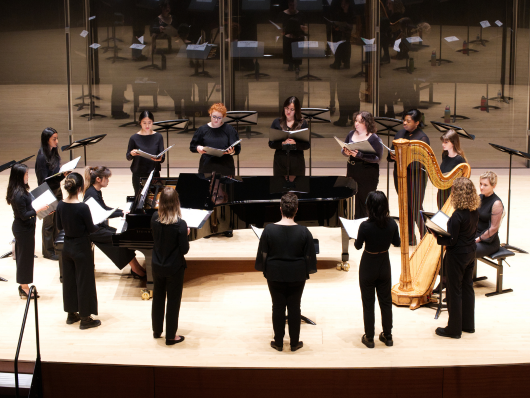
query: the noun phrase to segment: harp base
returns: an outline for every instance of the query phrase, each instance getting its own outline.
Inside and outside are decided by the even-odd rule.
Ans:
[[[396,284],[392,289],[391,293],[392,295],[392,300],[393,304],[400,306],[409,306],[410,310],[414,310],[430,302],[429,295],[425,294],[418,297],[418,293],[414,291],[406,292],[399,289],[399,284]]]

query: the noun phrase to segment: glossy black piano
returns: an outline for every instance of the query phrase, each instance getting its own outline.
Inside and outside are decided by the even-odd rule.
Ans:
[[[260,176],[226,177],[213,174],[191,174],[181,173],[178,178],[153,178],[146,189],[147,178],[141,180],[143,194],[139,194],[136,198],[128,197],[133,202],[122,229],[113,236],[113,244],[142,252],[146,258],[145,265],[147,273],[147,289],[152,291],[152,279],[151,260],[153,241],[150,223],[151,217],[157,207],[157,199],[162,188],[173,185],[179,194],[181,208],[198,209],[211,211],[210,215],[200,228],[191,229],[189,237],[190,241],[221,233],[230,235],[231,231],[239,229],[249,229],[251,224],[261,228],[268,224],[278,222],[281,218],[279,206],[281,196],[288,191],[295,192],[299,199],[299,208],[295,218],[296,223],[310,227],[342,227],[338,217],[351,218],[352,200],[357,190],[356,182],[348,177],[325,176],[290,176],[282,177]],[[349,238],[342,229],[342,261],[347,261]]]

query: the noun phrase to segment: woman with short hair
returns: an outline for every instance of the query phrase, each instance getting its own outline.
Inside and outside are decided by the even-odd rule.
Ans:
[[[497,174],[491,171],[487,171],[480,176],[480,195],[481,204],[478,210],[479,214],[479,219],[477,229],[477,233],[475,241],[477,245],[476,256],[478,258],[490,255],[497,252],[500,248],[500,242],[498,234],[503,215],[504,209],[502,201],[494,192],[498,179]]]

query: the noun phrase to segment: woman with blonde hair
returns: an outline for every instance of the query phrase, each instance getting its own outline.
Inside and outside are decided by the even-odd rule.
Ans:
[[[154,285],[152,311],[152,326],[154,338],[160,338],[163,330],[164,314],[164,308],[167,294],[166,329],[166,345],[173,345],[184,341],[184,336],[176,336],[183,286],[184,272],[186,268],[186,262],[184,256],[189,251],[189,243],[188,238],[189,230],[186,223],[181,217],[180,203],[178,194],[172,187],[167,187],[161,192],[158,211],[153,214],[151,224],[154,243],[152,259],[152,268]]]
[[[458,165],[462,163],[466,163],[467,161],[464,151],[461,147],[459,137],[455,130],[450,129],[441,136],[440,140],[442,143],[443,152],[442,153],[442,162],[440,165],[441,172],[445,174],[450,172]],[[444,190],[438,190],[437,198],[438,208],[440,209],[448,199],[451,192],[451,188]]]
[[[474,333],[474,309],[475,299],[473,287],[473,273],[476,247],[475,238],[479,216],[480,199],[473,183],[469,178],[461,177],[456,179],[453,185],[451,201],[454,211],[447,224],[448,237],[437,235],[437,243],[446,247],[446,254],[444,260],[444,265],[447,277],[447,304],[449,315],[448,326],[444,328],[436,328],[436,334],[443,337],[460,338],[463,331],[469,333]]]
[[[497,184],[497,174],[491,171],[487,171],[480,176],[480,193],[481,204],[478,210],[479,214],[479,219],[477,229],[476,242],[477,246],[476,255],[477,258],[493,254],[499,250],[500,246],[500,242],[498,232],[501,222],[504,209],[501,199],[495,194],[494,190]]]

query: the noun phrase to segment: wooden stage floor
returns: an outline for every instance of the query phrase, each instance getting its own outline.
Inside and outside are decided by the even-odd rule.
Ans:
[[[333,266],[340,258],[340,229],[312,228],[313,235],[320,240],[319,271],[307,282],[302,301],[302,313],[316,322],[316,326],[302,324],[301,335],[305,347],[294,354],[288,351],[288,336],[286,331],[286,352],[277,352],[269,347],[272,334],[270,294],[262,274],[251,269],[258,242],[251,230],[236,231],[233,238],[216,237],[191,243],[178,332],[186,337],[185,343],[166,347],[163,339],[153,340],[151,328],[151,303],[140,299],[139,281],[129,278],[129,266],[120,272],[101,252],[96,250],[96,276],[101,327],[84,331],[65,324],[66,316],[62,308],[62,294],[57,263],[42,258],[40,247],[40,221],[36,236],[35,282],[41,297],[38,301],[42,360],[46,362],[65,362],[83,364],[110,364],[152,366],[231,368],[357,368],[450,367],[454,366],[528,363],[530,356],[530,322],[528,318],[528,281],[530,277],[529,256],[520,254],[509,260],[511,267],[505,267],[504,288],[512,288],[515,292],[488,298],[484,294],[495,290],[495,269],[479,264],[479,274],[488,276],[488,280],[476,284],[476,334],[463,334],[460,340],[446,339],[435,336],[434,328],[447,325],[447,312],[436,321],[434,309],[422,308],[412,311],[405,307],[393,307],[395,347],[386,347],[378,341],[374,350],[366,349],[360,340],[363,333],[362,310],[358,279],[358,265],[361,254],[350,245],[351,272],[337,271]],[[0,283],[1,311],[0,334],[0,360],[12,360],[15,354],[25,303],[18,298],[14,260],[7,258],[0,260],[0,276],[8,279],[9,283]],[[526,203],[530,193],[528,170],[517,169],[513,175],[510,243],[528,250],[530,246],[526,232],[529,221]],[[129,170],[115,170],[109,186],[103,193],[107,204],[120,205],[131,190]],[[0,249],[3,253],[10,250],[12,211],[3,200],[0,206],[0,216],[3,221],[0,233]],[[31,309],[20,359],[30,361],[35,359],[33,309]],[[399,248],[390,250],[393,283],[399,280]],[[507,202],[507,170],[499,170],[500,181],[496,191]],[[4,172],[0,177],[0,192],[6,192],[8,175]],[[376,333],[381,332],[380,315],[376,309]],[[435,201],[428,192],[425,205],[428,210]],[[396,195],[391,192],[392,212],[396,214]],[[386,188],[385,173],[381,172],[380,190]],[[501,242],[506,240],[506,219],[501,231]],[[36,187],[35,175],[30,171],[30,187]],[[473,170],[473,180],[477,185],[479,170]]]

